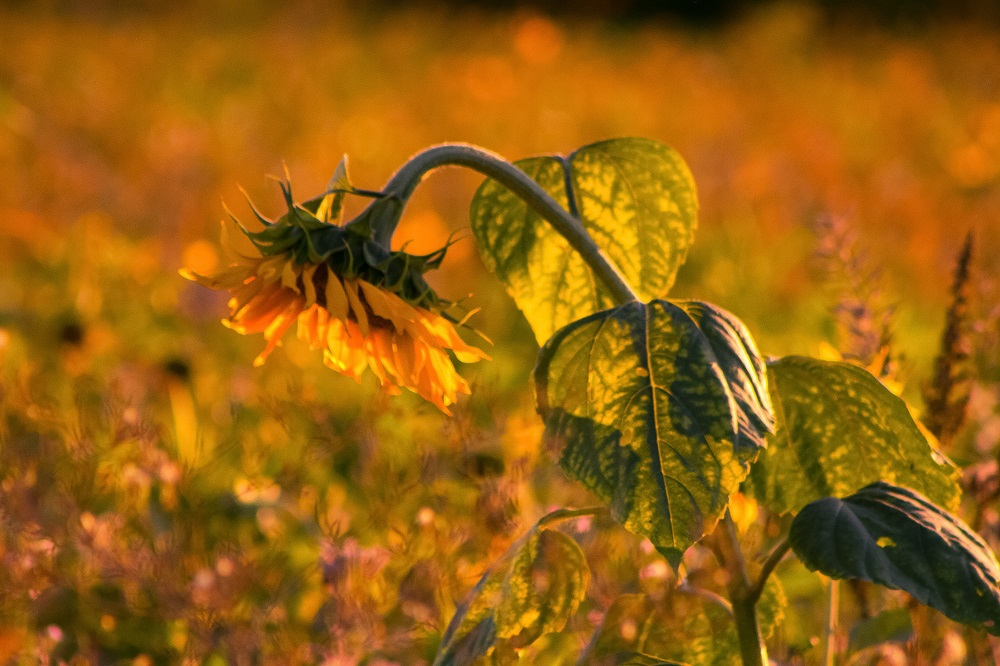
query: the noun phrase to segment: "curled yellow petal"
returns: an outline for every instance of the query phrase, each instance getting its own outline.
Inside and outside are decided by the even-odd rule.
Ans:
[[[345,290],[352,312],[355,316],[362,335],[367,336],[369,332],[369,324],[367,312],[358,295],[358,280],[352,279],[345,279],[344,284]]]
[[[349,311],[349,307],[346,293],[340,278],[331,272],[328,272],[328,278],[325,290],[326,302],[326,307],[331,316],[342,321],[347,319]]]
[[[468,383],[457,372],[449,355],[449,350],[463,363],[489,358],[483,351],[463,341],[454,323],[438,313],[361,277],[340,275],[331,263],[298,263],[290,252],[264,256],[258,252],[235,247],[228,235],[222,242],[232,264],[206,277],[184,269],[180,275],[207,287],[230,292],[230,317],[223,323],[240,334],[262,333],[266,343],[253,364],[263,364],[293,324],[297,324],[297,336],[312,349],[322,349],[324,365],[359,382],[366,372],[372,372],[387,392],[398,393],[402,387],[415,392],[447,414],[459,395],[471,391]]]

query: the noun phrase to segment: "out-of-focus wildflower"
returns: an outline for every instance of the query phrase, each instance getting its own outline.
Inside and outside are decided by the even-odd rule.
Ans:
[[[745,532],[757,519],[759,514],[758,505],[754,499],[746,496],[741,493],[735,493],[730,499],[729,508],[731,516],[741,532]]]
[[[186,269],[180,274],[209,288],[229,291],[231,315],[223,323],[240,334],[263,333],[267,346],[253,363],[261,365],[291,326],[297,322],[297,336],[314,349],[321,349],[327,366],[358,381],[368,367],[390,393],[398,393],[400,386],[414,391],[447,413],[459,393],[469,393],[469,384],[458,375],[446,350],[451,350],[459,361],[472,362],[489,358],[483,351],[464,342],[455,329],[469,317],[455,317],[455,305],[436,296],[422,276],[426,271],[440,266],[448,246],[428,255],[417,256],[401,251],[390,251],[375,241],[367,218],[359,218],[346,225],[339,225],[343,188],[302,203],[294,203],[288,181],[281,184],[289,211],[275,222],[253,210],[266,229],[253,233],[233,219],[255,248],[249,253],[238,249],[223,224],[222,245],[230,264],[213,275],[203,276]],[[333,183],[343,182],[346,177],[339,169]]]

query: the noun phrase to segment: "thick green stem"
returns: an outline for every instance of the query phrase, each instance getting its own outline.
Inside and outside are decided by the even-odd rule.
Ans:
[[[728,510],[717,528],[714,541],[719,557],[729,576],[728,590],[741,651],[741,655],[744,666],[764,666],[769,663],[756,611],[756,602],[759,595],[755,593],[755,586],[750,583],[739,541],[737,528]]]
[[[733,593],[731,599],[740,647],[741,655],[744,666],[764,666],[769,663],[761,632],[759,626],[755,603],[749,599],[740,599]]]
[[[429,148],[414,156],[393,175],[384,188],[383,198],[369,204],[369,209],[386,205],[387,200],[398,203],[399,208],[389,217],[375,226],[375,240],[384,245],[389,245],[403,206],[426,174],[439,167],[453,165],[468,167],[496,181],[510,190],[547,221],[583,258],[599,280],[609,289],[616,302],[623,303],[640,299],[614,264],[597,245],[584,228],[580,221],[565,210],[540,186],[522,171],[499,156],[482,148],[466,144],[443,144]]]

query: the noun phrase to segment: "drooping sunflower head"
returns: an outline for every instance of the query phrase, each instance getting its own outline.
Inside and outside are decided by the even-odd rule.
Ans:
[[[339,225],[342,196],[350,184],[307,201],[295,204],[288,181],[281,184],[289,211],[277,220],[269,220],[252,208],[265,229],[254,233],[232,218],[252,244],[253,252],[239,251],[223,227],[222,244],[231,264],[211,276],[202,276],[185,269],[180,274],[209,288],[230,291],[230,316],[222,323],[242,334],[262,333],[267,344],[254,363],[260,366],[292,325],[297,324],[297,336],[314,349],[322,349],[325,365],[358,381],[369,368],[389,392],[398,393],[401,387],[411,389],[447,413],[459,393],[469,393],[469,384],[455,371],[448,349],[463,363],[489,358],[483,351],[464,342],[456,330],[469,317],[454,304],[438,297],[425,281],[423,273],[440,265],[448,246],[423,257],[388,249],[374,240],[371,227],[364,215],[345,225]]]

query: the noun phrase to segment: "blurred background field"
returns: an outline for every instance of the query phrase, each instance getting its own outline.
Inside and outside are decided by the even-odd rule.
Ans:
[[[745,320],[766,355],[846,353],[868,361],[889,340],[904,394],[919,409],[941,336],[956,257],[969,230],[976,232],[969,343],[976,370],[968,423],[948,451],[963,466],[994,459],[1000,436],[1000,351],[1000,26],[975,14],[884,22],[833,13],[818,4],[761,3],[708,22],[644,11],[619,15],[597,3],[581,16],[527,7],[440,5],[242,7],[221,3],[177,8],[6,4],[0,11],[0,506],[0,660],[34,664],[42,654],[83,663],[428,663],[456,604],[490,562],[550,507],[591,502],[539,449],[540,428],[528,382],[537,346],[520,314],[479,262],[471,237],[456,244],[432,282],[441,294],[484,308],[475,324],[494,340],[493,361],[464,368],[474,392],[449,419],[411,395],[391,399],[322,368],[321,359],[292,338],[259,370],[249,364],[264,344],[221,327],[225,298],[180,279],[179,266],[207,272],[216,265],[221,199],[241,217],[249,217],[239,186],[267,213],[281,213],[280,192],[266,176],[288,170],[300,199],[319,193],[345,152],[356,185],[376,190],[409,155],[434,142],[467,140],[514,159],[618,136],[648,136],[673,146],[687,159],[699,188],[701,228],[674,292],[719,303]],[[584,612],[564,634],[548,639],[526,663],[569,663],[616,593],[668,585],[666,566],[640,542],[608,526],[578,524],[572,530],[589,554],[594,578]],[[455,169],[430,176],[413,201],[395,238],[429,252],[468,226],[468,203],[481,178]],[[816,664],[821,599],[818,580],[792,570],[788,629],[776,638],[776,656]],[[981,526],[995,531],[996,512],[985,506]]]

